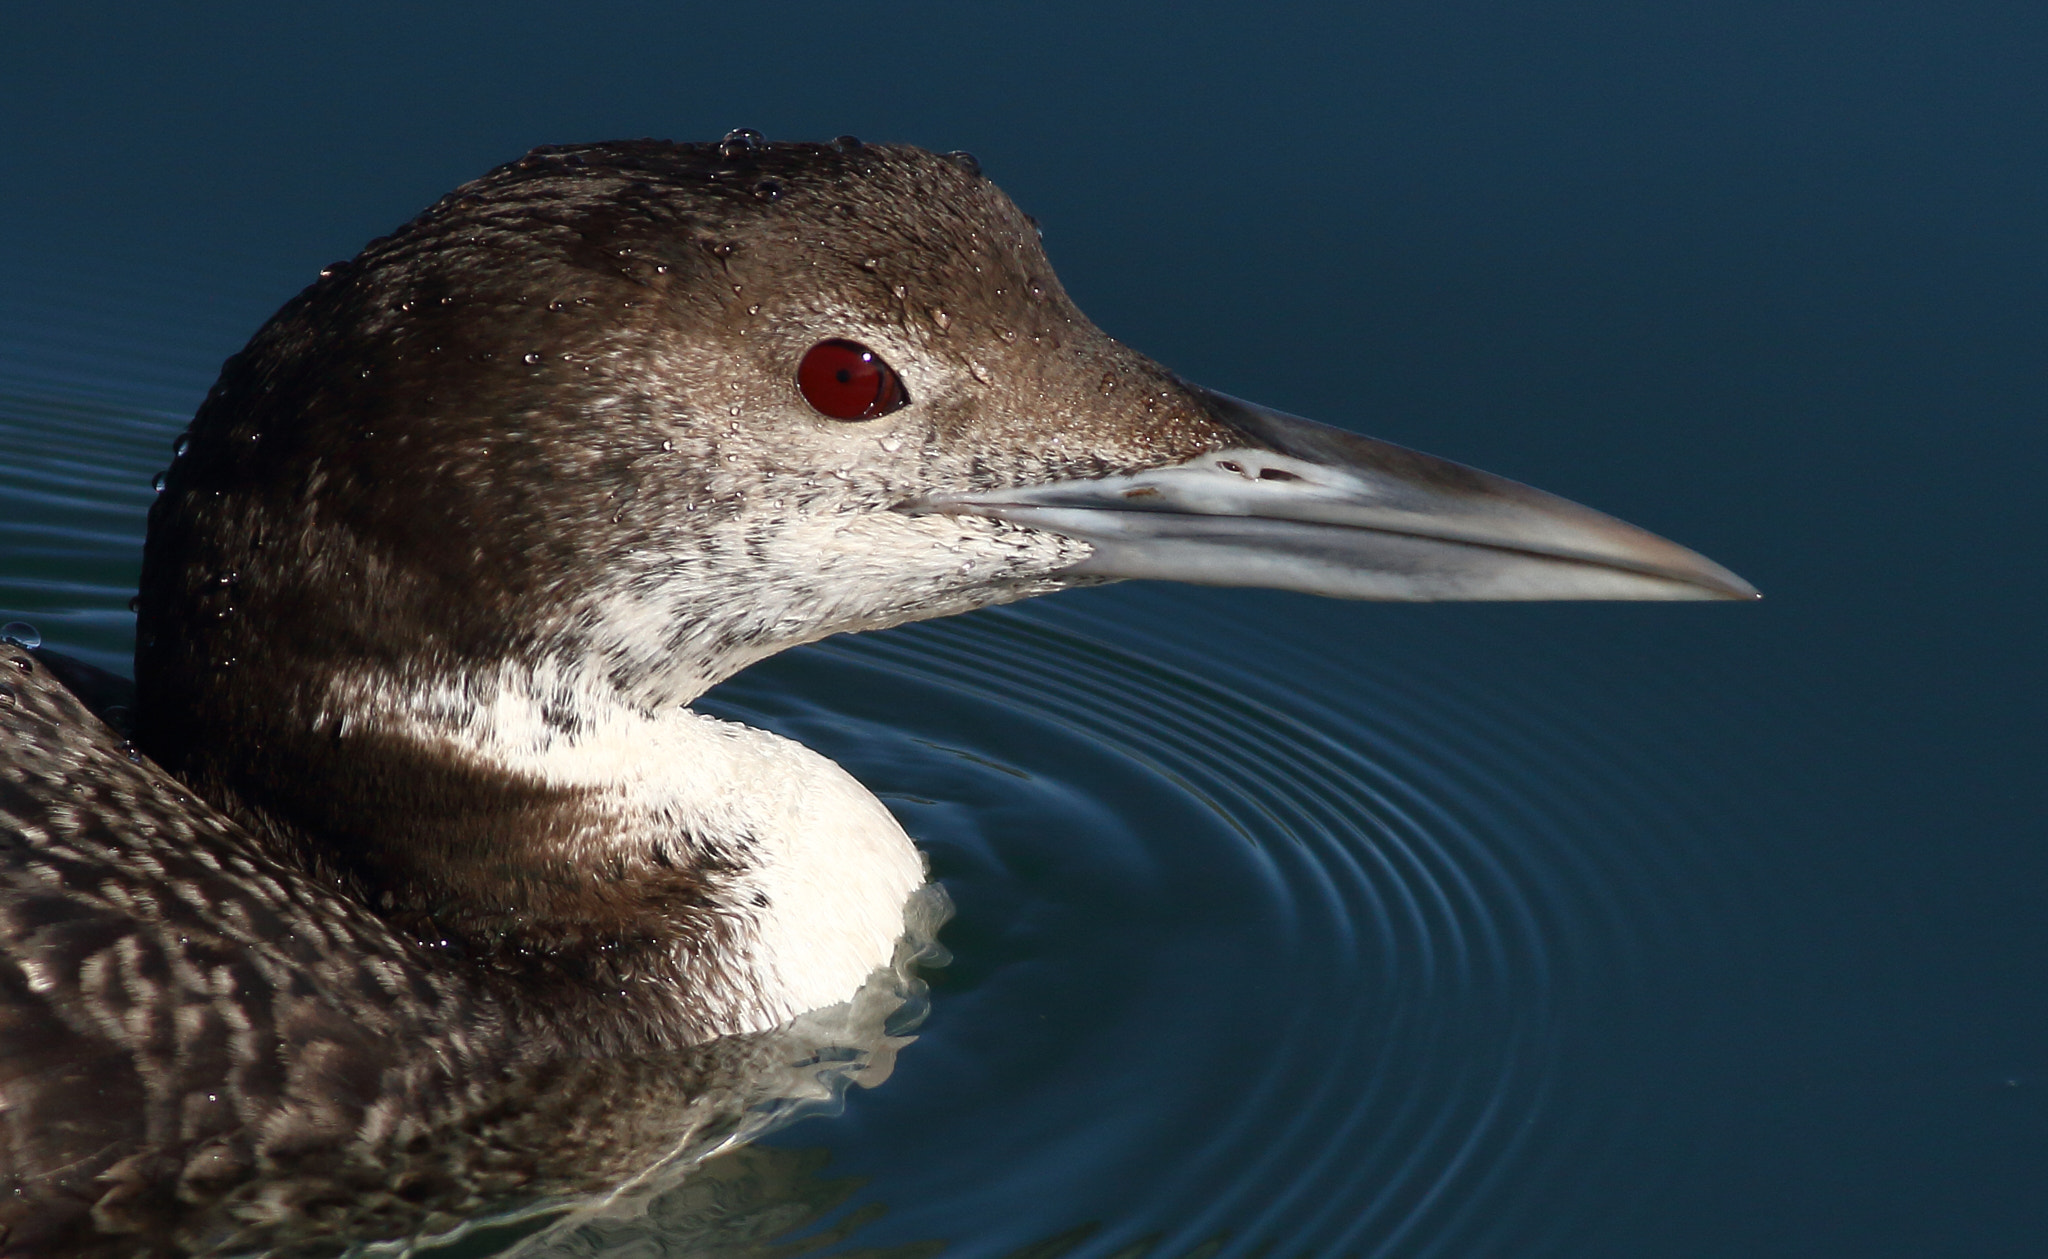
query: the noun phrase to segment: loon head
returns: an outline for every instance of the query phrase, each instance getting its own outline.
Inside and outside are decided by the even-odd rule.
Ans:
[[[682,707],[736,669],[792,645],[1123,577],[1274,586],[1363,599],[1746,598],[1751,588],[1704,558],[1597,513],[1456,464],[1265,410],[1194,386],[1095,329],[1060,289],[1031,222],[967,160],[899,146],[770,144],[740,132],[717,144],[622,143],[543,149],[464,186],[350,261],[329,267],[229,361],[179,448],[151,517],[138,625],[139,741],[218,804],[429,938],[534,958],[636,940],[682,969],[632,962],[673,988],[768,983],[718,955],[760,951],[761,918],[830,896],[789,873],[748,885],[777,827],[832,826],[803,810],[763,822],[740,797],[815,777],[837,808],[866,808],[819,764],[770,771],[778,752]],[[917,872],[885,814],[861,821],[895,865],[870,898],[898,897]],[[815,999],[789,994],[744,1014],[744,993],[703,1026],[730,1031]]]

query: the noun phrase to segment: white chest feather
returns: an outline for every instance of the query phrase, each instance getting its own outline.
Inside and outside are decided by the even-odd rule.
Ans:
[[[768,1026],[804,1011],[847,1000],[876,968],[887,966],[904,928],[905,902],[924,881],[923,859],[882,803],[839,765],[800,744],[770,733],[684,711],[663,743],[658,765],[643,782],[679,820],[708,834],[728,836],[741,865],[733,911],[752,926],[746,959]]]
[[[541,708],[530,685],[501,686],[481,705],[473,688],[457,694],[341,685],[350,712],[373,711],[380,726],[478,759],[518,778],[574,790],[599,803],[610,824],[586,831],[579,856],[598,866],[615,857],[644,862],[653,851],[717,864],[714,899],[733,956],[719,958],[720,991],[693,991],[687,998],[723,1032],[763,1031],[800,1013],[848,1000],[879,967],[887,967],[905,927],[905,903],[925,881],[923,859],[882,803],[839,765],[792,740],[678,707],[653,718],[582,694],[575,709],[587,719],[575,737],[536,719]]]

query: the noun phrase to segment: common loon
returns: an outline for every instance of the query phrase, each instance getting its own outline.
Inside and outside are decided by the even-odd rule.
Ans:
[[[771,144],[744,130],[715,143],[620,142],[540,149],[465,186],[317,278],[228,362],[183,439],[150,515],[139,606],[132,738],[111,729],[27,650],[0,652],[4,843],[0,897],[0,1220],[6,1253],[51,1253],[120,1235],[114,1254],[203,1248],[215,1212],[317,1214],[288,1169],[342,1143],[364,1167],[476,1118],[487,1081],[556,1061],[635,1060],[766,1028],[847,998],[890,959],[924,864],[888,810],[837,765],[789,740],[691,711],[692,700],[748,664],[801,643],[1128,577],[1266,586],[1362,599],[1750,598],[1750,586],[1698,555],[1590,510],[1460,465],[1257,407],[1192,385],[1091,326],[1054,279],[1033,223],[964,156],[861,143]]]

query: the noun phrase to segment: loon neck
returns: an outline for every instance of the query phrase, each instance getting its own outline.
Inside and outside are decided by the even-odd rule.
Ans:
[[[564,676],[508,668],[431,686],[339,675],[328,684],[325,702],[301,720],[300,749],[288,794],[229,783],[263,813],[265,797],[300,802],[289,820],[316,863],[355,881],[372,907],[415,938],[489,958],[494,972],[571,971],[577,987],[673,1037],[765,1030],[803,1011],[841,1001],[893,955],[906,901],[923,881],[922,859],[882,803],[834,762],[788,739],[673,705],[650,713]]]

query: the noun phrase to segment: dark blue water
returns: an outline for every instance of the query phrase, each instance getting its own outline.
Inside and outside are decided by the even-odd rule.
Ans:
[[[1646,525],[1723,561],[1766,590],[1763,606],[1368,607],[1271,593],[1122,586],[790,653],[720,689],[714,707],[798,736],[848,765],[898,809],[958,905],[926,1024],[886,1084],[711,1166],[699,1194],[636,1233],[587,1234],[550,1253],[781,1255],[800,1245],[890,1256],[2030,1256],[2048,1252],[2048,896],[2041,576],[2048,518],[2048,11],[2025,5],[1437,3],[1252,10],[1051,4],[995,6],[208,6],[204,16],[101,3],[9,14],[0,50],[8,155],[0,222],[0,612],[99,662],[122,662],[149,480],[222,359],[297,286],[454,184],[537,143],[626,135],[863,136],[966,149],[1041,222],[1067,287],[1106,329],[1207,385],[1512,474]]]

